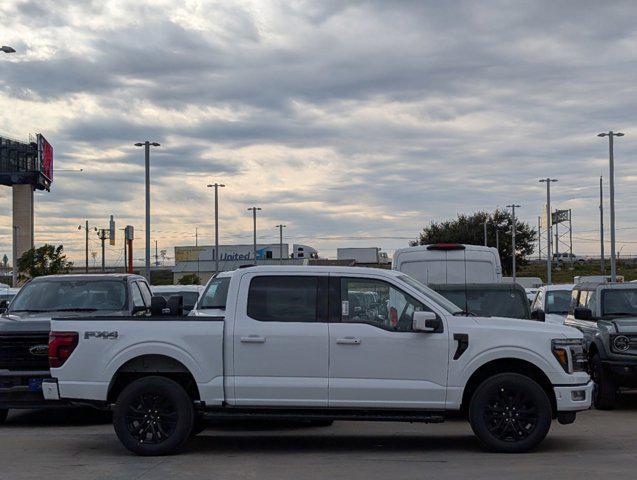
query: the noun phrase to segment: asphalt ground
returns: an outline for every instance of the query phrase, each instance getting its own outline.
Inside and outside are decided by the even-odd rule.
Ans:
[[[483,479],[596,478],[637,478],[637,395],[623,395],[619,407],[613,411],[589,411],[580,413],[575,424],[563,426],[554,421],[548,437],[535,452],[524,454],[493,454],[483,450],[467,423],[460,419],[430,425],[402,423],[336,422],[330,427],[312,427],[296,424],[263,424],[228,422],[214,424],[190,442],[184,452],[173,456],[151,458],[132,455],[120,445],[113,431],[108,414],[87,409],[65,409],[50,411],[12,411],[6,423],[0,426],[0,479],[14,480],[27,479],[171,479],[277,479],[348,479]]]

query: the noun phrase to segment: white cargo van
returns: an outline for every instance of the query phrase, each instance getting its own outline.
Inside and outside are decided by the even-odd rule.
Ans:
[[[396,250],[393,259],[393,269],[405,273],[426,284],[491,283],[502,283],[502,271],[500,259],[497,249],[490,247],[450,243],[436,244],[410,247]]]

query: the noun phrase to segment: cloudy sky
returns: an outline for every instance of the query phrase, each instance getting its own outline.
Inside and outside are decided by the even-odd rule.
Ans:
[[[546,197],[539,177],[555,176],[554,206],[573,209],[576,254],[598,253],[598,177],[607,174],[607,140],[595,137],[600,130],[622,130],[628,134],[616,142],[618,249],[637,255],[637,166],[633,154],[637,146],[637,8],[635,1],[492,2],[386,1],[110,1],[29,0],[0,3],[0,44],[13,46],[18,53],[0,56],[0,134],[22,139],[41,131],[54,146],[57,169],[84,168],[82,173],[58,171],[51,193],[36,193],[36,243],[63,243],[73,259],[83,259],[83,235],[76,226],[87,218],[92,225],[105,226],[111,213],[120,225],[135,224],[142,249],[144,192],[143,151],[132,144],[147,139],[163,144],[152,152],[153,239],[172,256],[172,246],[194,244],[197,227],[201,244],[212,244],[212,192],[204,185],[215,180],[228,185],[221,192],[221,243],[250,243],[252,223],[247,207],[260,205],[259,241],[277,241],[277,223],[286,223],[286,241],[315,245],[324,256],[334,256],[336,246],[380,246],[390,252],[416,237],[424,225],[463,213],[520,203],[519,216],[535,224]],[[11,190],[0,186],[0,253],[11,253]],[[120,239],[117,247],[109,248],[109,260],[122,262]]]

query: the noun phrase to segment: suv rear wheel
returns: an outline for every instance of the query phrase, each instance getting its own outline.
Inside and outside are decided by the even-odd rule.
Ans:
[[[602,410],[608,410],[613,409],[615,404],[617,391],[617,386],[614,381],[605,374],[601,360],[601,359],[596,352],[591,358],[590,367],[591,376],[595,384],[593,396],[593,401],[595,408]]]
[[[545,437],[549,430],[552,418],[552,409],[550,401],[545,391],[537,382],[526,376],[515,373],[502,373],[484,380],[473,394],[469,408],[469,418],[472,429],[478,438],[492,451],[511,453],[526,452],[537,446]]]
[[[118,397],[114,411],[113,418],[114,429],[122,444],[133,453],[146,456],[170,454],[179,449],[188,439],[193,429],[195,415],[193,406],[193,402],[181,385],[170,379],[158,376],[151,376],[134,381],[125,388]]]

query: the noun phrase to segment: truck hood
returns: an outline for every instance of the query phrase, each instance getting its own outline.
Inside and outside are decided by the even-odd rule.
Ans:
[[[22,321],[10,318],[6,316],[2,316],[0,319],[0,334],[21,333],[50,332],[50,322],[45,319],[35,319],[27,321]]]
[[[615,328],[618,333],[633,334],[637,334],[637,317],[624,317],[620,318],[616,318],[611,321]]]
[[[534,332],[545,334],[551,334],[557,337],[574,338],[582,338],[583,334],[577,329],[563,325],[532,320],[500,317],[474,317],[473,320],[481,326],[486,328],[514,330],[520,331],[523,334],[528,334]]]
[[[53,318],[76,318],[80,317],[84,318],[88,317],[107,316],[121,316],[128,315],[128,312],[105,310],[89,312],[14,312],[8,312],[0,317],[0,319],[15,322],[25,323],[30,322],[48,322]]]

